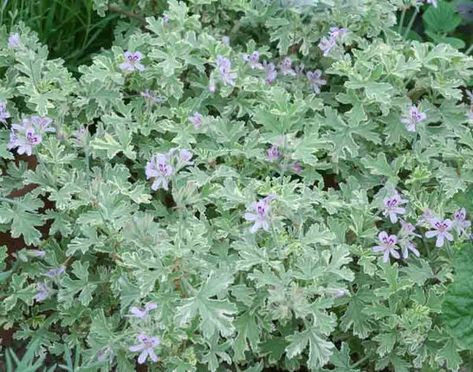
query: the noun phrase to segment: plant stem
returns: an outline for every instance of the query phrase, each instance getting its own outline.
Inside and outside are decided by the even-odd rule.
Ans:
[[[403,25],[404,23],[406,11],[406,8],[403,8],[400,19],[398,29],[398,33],[401,34]]]
[[[360,365],[368,359],[369,357],[370,356],[366,355],[364,357],[359,360],[350,367],[355,368]]]
[[[404,33],[404,38],[405,40],[410,31],[412,27],[418,13],[418,9],[416,8],[410,19],[406,29]]]
[[[146,24],[146,20],[145,17],[142,16],[133,12],[128,11],[113,5],[109,5],[107,9],[111,12],[120,14],[137,20],[144,25]]]
[[[466,55],[469,55],[473,50],[473,43],[465,52]]]

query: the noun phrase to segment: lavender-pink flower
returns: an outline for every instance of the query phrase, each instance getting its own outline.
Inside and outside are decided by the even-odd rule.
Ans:
[[[429,227],[432,225],[433,221],[436,217],[434,213],[429,209],[428,208],[424,210],[423,213],[419,219],[418,218],[417,225],[428,227]]]
[[[120,69],[127,72],[139,71],[143,71],[145,67],[140,62],[143,56],[142,55],[139,51],[135,52],[127,51],[125,52],[124,53],[124,57],[125,61],[119,65]]]
[[[326,37],[322,37],[318,45],[319,49],[323,52],[323,56],[328,56],[330,52],[336,45],[336,41],[334,38]]]
[[[400,236],[405,237],[421,237],[421,235],[417,234],[415,231],[415,226],[412,224],[400,219],[401,228],[400,232]]]
[[[155,353],[154,349],[159,346],[160,342],[159,338],[155,336],[151,337],[142,332],[136,336],[138,343],[134,345],[129,347],[129,351],[134,352],[140,352],[138,359],[138,364],[143,364],[148,357],[154,362],[158,362],[158,357]]]
[[[33,115],[35,116],[31,116],[30,120],[33,126],[38,129],[41,133],[50,132],[55,132],[55,128],[54,128],[50,126],[52,123],[52,119],[48,117],[39,116]]]
[[[345,35],[348,31],[346,28],[332,27],[331,26],[329,33],[327,37],[322,37],[318,45],[321,50],[322,51],[324,56],[328,56],[329,55],[331,50],[336,46],[338,40]]]
[[[420,111],[418,107],[414,105],[410,107],[408,111],[405,115],[401,117],[401,121],[406,127],[407,131],[412,132],[416,132],[417,124],[425,120],[427,117],[425,113]]]
[[[293,171],[297,174],[298,174],[302,173],[303,169],[303,168],[300,162],[296,161],[292,164],[292,166],[291,167]]]
[[[44,282],[40,282],[36,284],[36,293],[33,298],[36,302],[42,302],[48,298],[50,294],[50,288]]]
[[[441,220],[437,218],[433,218],[431,222],[431,226],[434,230],[427,231],[425,235],[428,238],[436,237],[436,247],[441,248],[444,244],[445,239],[449,241],[453,241],[453,235],[449,232],[453,227],[452,221],[449,219]]]
[[[389,261],[389,257],[391,256],[397,259],[401,258],[397,250],[398,249],[397,244],[397,237],[394,235],[388,235],[387,232],[383,231],[379,233],[378,237],[380,245],[375,246],[371,249],[375,252],[383,252],[383,262],[387,263]]]
[[[179,152],[179,160],[184,164],[189,165],[187,164],[192,164],[192,159],[193,155],[192,152],[187,149],[181,149]]]
[[[337,40],[343,37],[349,31],[345,28],[333,27],[331,27],[329,33],[329,37],[333,38]]]
[[[234,86],[235,84],[235,80],[237,76],[237,74],[231,70],[231,63],[229,59],[223,56],[219,55],[218,57],[217,55],[216,63],[218,71],[219,71],[220,77],[224,85],[229,85]]]
[[[146,179],[153,179],[151,189],[155,191],[161,188],[168,191],[168,186],[169,180],[173,173],[174,169],[170,163],[168,155],[164,154],[155,154],[146,165],[145,169]]]
[[[59,276],[65,272],[65,270],[64,266],[60,266],[56,268],[53,268],[47,271],[44,275],[48,276],[46,277],[54,278]]]
[[[275,161],[279,160],[281,156],[281,153],[278,146],[274,145],[272,145],[267,151],[267,159],[272,162]]]
[[[453,217],[453,226],[459,235],[464,234],[466,234],[466,230],[471,226],[471,221],[467,220],[466,217],[466,210],[465,208],[461,208],[454,212]]]
[[[407,259],[409,255],[409,252],[412,252],[416,257],[420,257],[420,253],[417,249],[415,244],[413,242],[409,241],[408,241],[404,243],[401,243],[402,251],[402,255],[404,259]]]
[[[18,48],[21,46],[21,39],[19,33],[12,33],[14,34],[10,34],[8,38],[8,47],[13,49]]]
[[[285,57],[281,62],[279,66],[280,71],[282,75],[286,76],[287,75],[291,76],[295,76],[296,74],[295,70],[292,67],[292,61],[290,57]]]
[[[39,258],[43,258],[46,254],[47,253],[43,250],[33,249],[29,249],[28,251],[27,249],[27,254],[31,256]]]
[[[32,116],[32,117],[23,119],[21,124],[13,124],[11,128],[10,139],[8,146],[8,150],[16,149],[18,154],[23,154],[32,155],[33,148],[40,144],[42,141],[43,135],[48,132],[54,132],[55,128],[48,126],[52,123],[52,119],[46,117]]]
[[[244,215],[244,219],[254,223],[250,230],[251,233],[255,233],[261,228],[266,231],[269,231],[271,221],[270,216],[271,208],[270,203],[274,198],[274,196],[269,196],[264,198],[257,202],[252,203]]]
[[[151,311],[157,308],[157,304],[152,302],[148,302],[144,307],[145,308],[141,308],[134,306],[130,308],[130,316],[138,318],[143,320],[144,319],[148,317],[150,311]]]
[[[243,60],[248,64],[251,69],[262,69],[264,68],[262,64],[259,61],[260,55],[258,51],[255,51],[250,54],[244,54],[243,56]]]
[[[41,134],[37,133],[35,129],[31,126],[13,124],[12,129],[10,133],[10,139],[7,147],[9,150],[16,149],[17,153],[21,155],[22,154],[32,155],[33,148],[42,142],[42,138]]]
[[[198,129],[200,128],[203,122],[203,115],[202,115],[198,112],[194,112],[192,116],[188,116],[190,117],[188,119],[195,128]]]
[[[321,78],[322,74],[321,70],[316,70],[314,71],[308,71],[306,74],[308,80],[311,87],[316,94],[320,94],[320,89],[322,86],[327,84],[327,80]]]
[[[400,206],[408,202],[400,197],[401,196],[396,192],[391,196],[383,199],[384,209],[383,216],[389,216],[391,223],[397,223],[398,218],[397,215],[401,215],[406,213],[406,209]]]
[[[277,72],[274,63],[268,63],[266,60],[265,62],[264,60],[263,65],[265,72],[265,79],[266,83],[271,84],[275,81],[277,77]]]

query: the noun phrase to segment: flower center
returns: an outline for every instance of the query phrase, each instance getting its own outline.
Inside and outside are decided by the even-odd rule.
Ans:
[[[387,247],[392,247],[395,243],[394,239],[389,237],[385,238],[383,238],[383,244]]]
[[[261,215],[259,216],[264,217],[266,214],[267,210],[266,206],[262,205],[258,205],[257,207],[257,211],[258,215]]]
[[[388,208],[391,208],[389,209],[396,207],[398,204],[398,200],[396,199],[389,199],[386,204]]]
[[[447,225],[446,224],[442,222],[439,222],[435,224],[436,229],[441,232],[445,232],[447,228]]]

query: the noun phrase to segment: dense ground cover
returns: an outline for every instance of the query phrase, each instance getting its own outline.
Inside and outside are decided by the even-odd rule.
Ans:
[[[473,64],[468,3],[378,1],[213,0],[171,1],[27,1],[4,1],[0,37],[0,324],[4,330],[0,370],[130,371],[147,365],[148,370],[204,371],[209,370],[260,371],[267,369],[329,371],[412,371],[469,370],[473,368],[473,255],[470,214],[473,210]]]

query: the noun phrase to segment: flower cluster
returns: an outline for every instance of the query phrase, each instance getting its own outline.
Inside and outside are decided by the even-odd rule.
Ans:
[[[374,252],[383,252],[383,261],[388,263],[390,255],[395,258],[400,258],[397,250],[401,247],[403,259],[408,258],[410,252],[419,257],[420,253],[417,249],[415,243],[411,240],[414,238],[421,238],[421,235],[415,232],[415,226],[397,216],[406,214],[406,209],[402,206],[407,203],[396,190],[392,195],[383,199],[383,215],[390,218],[391,223],[400,222],[401,228],[399,232],[399,236],[393,235],[388,235],[387,231],[382,231],[378,236],[380,244],[372,248]],[[471,222],[466,219],[466,211],[464,207],[454,212],[453,217],[453,221],[449,219],[442,219],[438,217],[429,209],[425,210],[417,224],[428,229],[425,233],[425,238],[436,238],[435,246],[440,248],[444,245],[446,240],[450,242],[454,240],[451,230],[455,229],[458,235],[468,236],[467,229],[471,226]]]
[[[35,147],[41,143],[45,133],[50,132],[55,132],[55,128],[50,126],[53,120],[47,117],[33,116],[32,117],[23,119],[21,124],[13,124],[11,129],[10,138],[8,149],[16,149],[17,153],[21,155],[22,154],[32,155],[33,149]]]
[[[323,52],[323,56],[328,56],[330,52],[337,44],[337,42],[349,31],[345,28],[331,27],[328,36],[324,37],[322,37],[318,45],[321,51]]]
[[[249,54],[243,54],[242,58],[252,70],[260,70],[264,71],[264,79],[267,84],[271,84],[278,78],[278,70],[273,62],[265,60],[261,63],[260,60],[260,54],[257,50]],[[216,63],[220,81],[225,85],[229,85],[234,86],[237,73],[231,70],[231,63],[229,59],[219,55],[217,58]],[[302,64],[294,68],[293,63],[290,57],[287,56],[282,59],[278,66],[279,72],[282,76],[289,76],[294,77],[298,75],[303,75],[304,69],[304,65]],[[305,75],[310,86],[315,93],[319,95],[321,86],[328,84],[326,80],[322,78],[322,70],[315,70],[313,71],[308,71]],[[211,92],[215,92],[216,86],[213,76],[211,76],[209,84],[209,89]]]

